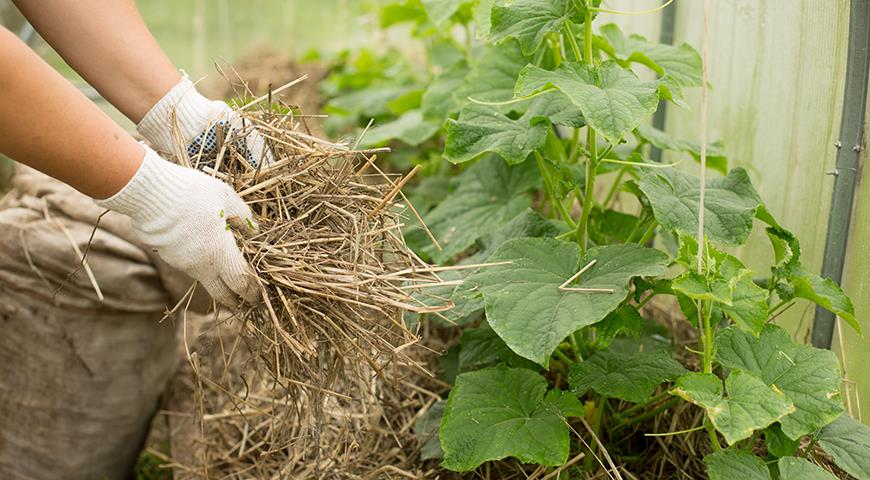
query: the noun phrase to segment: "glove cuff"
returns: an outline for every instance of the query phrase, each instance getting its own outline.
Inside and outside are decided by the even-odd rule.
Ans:
[[[186,73],[182,71],[182,79],[162,98],[147,112],[137,126],[137,130],[158,152],[174,155],[174,132],[176,124],[180,132],[184,148],[199,134],[207,130],[210,125],[222,119],[229,109],[223,102],[209,100],[198,92]]]
[[[130,217],[136,223],[146,223],[165,215],[185,188],[180,175],[173,170],[183,168],[167,161],[162,158],[153,150],[144,144],[145,155],[139,169],[121,190],[109,198],[102,200],[96,200],[97,205]]]

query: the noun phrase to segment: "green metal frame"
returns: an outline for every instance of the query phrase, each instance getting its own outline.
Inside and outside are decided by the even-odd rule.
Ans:
[[[836,169],[831,173],[835,180],[821,275],[831,279],[840,284],[842,280],[856,186],[859,176],[860,158],[864,143],[865,116],[870,78],[870,0],[852,0],[850,8],[850,23],[846,78],[840,136],[837,145]],[[812,345],[821,348],[830,348],[836,322],[835,314],[817,306],[812,333]]]

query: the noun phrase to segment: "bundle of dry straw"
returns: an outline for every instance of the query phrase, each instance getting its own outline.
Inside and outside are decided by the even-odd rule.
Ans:
[[[438,398],[427,386],[436,381],[426,372],[426,351],[418,346],[418,337],[404,326],[403,312],[428,312],[450,308],[449,302],[420,301],[420,292],[442,284],[435,269],[418,258],[404,243],[401,232],[406,216],[415,215],[400,190],[410,177],[387,175],[376,164],[376,154],[387,149],[362,150],[316,138],[305,125],[308,120],[291,106],[271,101],[279,90],[237,108],[246,125],[241,131],[217,132],[223,137],[217,158],[194,155],[189,164],[230,184],[253,209],[260,230],[253,234],[247,226],[229,222],[261,285],[261,303],[240,309],[231,319],[216,322],[210,332],[214,347],[207,352],[187,352],[193,372],[199,434],[196,463],[175,466],[199,478],[355,478],[397,467],[381,457],[391,449],[409,449],[406,440],[418,410]],[[254,167],[248,162],[242,139],[253,128],[261,133],[274,156],[274,163]]]

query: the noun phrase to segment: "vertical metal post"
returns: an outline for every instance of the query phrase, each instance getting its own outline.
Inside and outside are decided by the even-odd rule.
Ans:
[[[835,180],[821,275],[841,284],[855,192],[858,176],[861,151],[864,147],[864,132],[870,70],[870,0],[851,0],[847,66],[841,127],[837,148],[836,167],[833,173]],[[830,348],[836,320],[835,315],[827,310],[817,306],[812,333],[812,345],[821,348]]]

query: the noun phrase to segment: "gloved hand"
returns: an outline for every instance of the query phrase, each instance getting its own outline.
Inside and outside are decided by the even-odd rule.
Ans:
[[[202,284],[214,300],[228,306],[237,306],[240,299],[253,304],[258,298],[258,287],[256,279],[239,249],[226,221],[233,216],[241,217],[243,223],[255,228],[250,209],[227,184],[201,172],[176,165],[163,159],[152,149],[145,147],[146,152],[141,167],[125,187],[108,199],[96,201],[98,205],[130,217],[136,234],[143,243],[155,248],[159,256],[171,266],[183,271]]]
[[[174,155],[174,122],[178,125],[189,158],[193,159],[202,152],[198,166],[214,166],[219,147],[217,140],[219,129],[225,138],[229,137],[231,130],[247,132],[244,137],[245,145],[238,145],[247,151],[248,161],[254,166],[271,163],[273,158],[262,137],[250,123],[243,122],[240,116],[222,101],[212,101],[201,95],[184,72],[182,79],[161,99],[148,111],[137,126],[137,130],[159,153]]]

